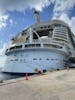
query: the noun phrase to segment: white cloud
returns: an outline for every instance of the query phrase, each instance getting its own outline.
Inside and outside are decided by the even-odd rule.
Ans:
[[[0,55],[2,55],[4,53],[6,45],[6,43],[3,44],[1,40],[0,43],[0,45],[4,45],[2,46],[4,47],[0,48]]]
[[[74,34],[75,34],[75,17],[69,18],[70,17],[66,14],[61,14],[61,16],[57,19],[59,19],[67,23],[71,29]]]
[[[62,15],[58,18],[61,20],[62,20],[70,25],[70,19],[67,14],[63,13],[64,14],[60,14]]]
[[[75,0],[55,0],[54,11],[53,9],[54,15],[56,18],[60,16],[62,13],[66,13],[69,14],[71,10],[74,6],[75,4]],[[57,15],[59,16],[56,16]]]
[[[44,8],[48,6],[52,3],[54,4],[53,13],[53,18],[51,19],[60,19],[64,21],[70,25],[72,27],[74,27],[75,25],[74,23],[75,19],[74,20],[75,17],[69,18],[70,13],[72,9],[75,5],[75,0],[37,0],[39,1],[35,0],[0,0],[0,13],[2,16],[0,19],[0,28],[6,27],[7,25],[6,20],[7,22],[8,17],[9,16],[7,15],[3,15],[8,11],[12,11],[17,10],[15,11],[23,12],[24,13],[26,9],[33,9],[33,8],[37,10],[42,11],[43,9]],[[12,26],[13,24],[14,23],[12,19],[10,19],[9,22]],[[74,28],[72,28],[73,32],[75,32]],[[5,16],[6,16],[7,16],[6,18]]]
[[[58,19],[62,20],[68,24],[70,25],[68,26],[70,26],[73,33],[75,33],[75,16],[73,16],[70,18],[69,16],[71,13],[72,8],[75,6],[75,0],[55,0],[55,2],[53,12],[53,18],[51,19]]]
[[[56,17],[52,19],[58,19],[63,21],[68,24],[74,34],[75,34],[75,16],[70,18],[69,18],[68,14],[63,13],[58,17],[60,18],[56,18]]]
[[[73,32],[75,35],[75,17],[72,17],[71,20],[70,25]]]
[[[34,9],[42,11],[43,8],[49,5],[51,5],[49,4],[55,0],[37,0],[39,1],[35,0],[0,0],[0,9],[1,7],[0,11],[2,12],[6,12],[8,10],[13,11],[14,10],[21,11],[25,11],[26,8],[30,9],[34,8]]]
[[[9,16],[4,14],[8,12],[6,11],[12,11],[17,10],[15,11],[23,12],[24,13],[26,9],[33,9],[33,8],[37,10],[42,11],[43,8],[50,5],[50,3],[54,1],[55,0],[37,0],[39,1],[35,0],[0,0],[0,16],[1,14],[0,21],[0,29],[1,29],[7,26],[7,22],[6,22],[8,18],[8,17]],[[9,22],[11,25],[14,23],[12,19],[10,19]]]
[[[7,25],[6,20],[7,22],[8,16],[9,15],[0,15],[0,29],[5,28]]]
[[[9,19],[9,24],[12,25],[16,23],[11,19]]]

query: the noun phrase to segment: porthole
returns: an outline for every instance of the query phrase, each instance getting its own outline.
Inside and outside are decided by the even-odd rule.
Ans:
[[[40,57],[39,60],[42,60]]]
[[[49,58],[45,59],[48,60],[49,60]]]
[[[51,60],[53,60],[52,58]]]
[[[43,27],[39,27],[42,29],[43,29]]]
[[[12,61],[13,61],[13,59],[9,60]]]
[[[33,58],[33,60],[37,60],[37,58]]]
[[[15,61],[18,61],[18,59],[15,59]]]

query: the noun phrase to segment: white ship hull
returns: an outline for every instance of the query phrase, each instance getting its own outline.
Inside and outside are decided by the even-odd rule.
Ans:
[[[55,20],[47,22],[42,22],[35,24],[24,30],[14,38],[12,39],[11,43],[6,49],[5,53],[6,57],[6,62],[5,60],[3,72],[12,73],[36,73],[35,70],[38,69],[39,71],[60,69],[64,69],[64,66],[69,64],[70,65],[69,59],[72,54],[75,58],[75,52],[73,54],[73,51],[75,51],[75,45],[73,38],[74,36],[71,31],[67,24],[61,21]],[[36,13],[37,15],[37,12]]]
[[[55,51],[52,49],[31,49],[23,51],[19,51],[17,52],[16,50],[16,54],[15,56],[15,52],[11,54],[11,52],[8,57],[7,55],[6,61],[4,66],[5,66],[3,70],[3,72],[14,73],[35,73],[35,70],[36,68],[41,71],[45,70],[49,70],[62,69],[64,68],[64,63],[65,57],[66,59],[65,53],[55,50]]]

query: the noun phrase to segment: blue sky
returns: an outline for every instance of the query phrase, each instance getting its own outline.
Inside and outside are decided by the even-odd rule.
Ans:
[[[55,19],[59,19],[65,21],[67,23],[68,23],[71,28],[74,34],[75,32],[75,0],[37,0],[39,1],[35,0],[0,0],[0,47],[2,51],[2,47],[8,43],[13,36],[14,36],[25,28],[35,23],[35,19],[33,14],[34,10],[35,9],[39,11],[40,13],[41,20],[44,21]]]

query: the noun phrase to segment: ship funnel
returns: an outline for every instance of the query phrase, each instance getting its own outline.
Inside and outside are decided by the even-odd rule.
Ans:
[[[40,15],[38,11],[34,11],[34,14],[36,22],[39,23],[40,21]]]

